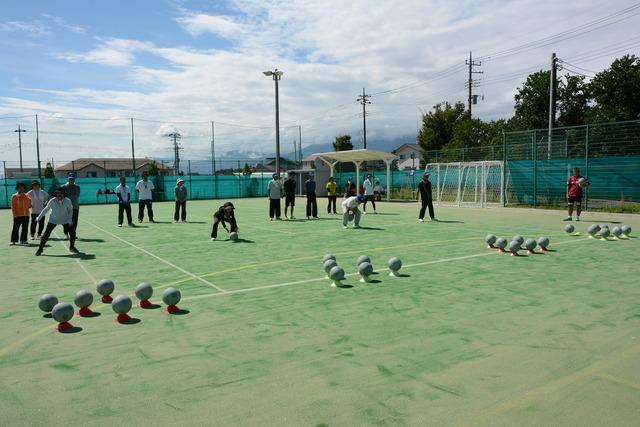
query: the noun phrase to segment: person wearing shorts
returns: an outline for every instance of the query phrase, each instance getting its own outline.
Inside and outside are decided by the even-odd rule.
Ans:
[[[290,219],[294,219],[295,196],[296,184],[295,176],[295,172],[289,172],[288,176],[283,185],[285,194],[285,206],[284,215],[286,219],[289,219],[287,215],[288,208],[291,207],[290,213]]]
[[[563,221],[571,221],[575,204],[576,216],[576,221],[580,221],[580,217],[582,208],[581,206],[583,193],[582,188],[579,184],[580,179],[583,178],[580,174],[580,169],[576,167],[573,170],[573,174],[568,178],[567,183],[567,194],[566,194],[568,202],[568,215]]]

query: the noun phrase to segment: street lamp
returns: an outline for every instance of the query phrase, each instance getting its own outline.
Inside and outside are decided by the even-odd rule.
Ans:
[[[20,172],[23,172],[23,165],[22,152],[21,133],[26,132],[26,131],[27,130],[21,129],[20,125],[18,125],[18,129],[13,131],[18,133],[19,141],[19,152],[20,168]]]
[[[278,83],[284,73],[276,68],[272,71],[265,71],[262,73],[266,76],[272,76],[275,83],[275,116],[276,138],[276,171],[279,175],[280,171],[280,145],[279,122],[279,94]]]

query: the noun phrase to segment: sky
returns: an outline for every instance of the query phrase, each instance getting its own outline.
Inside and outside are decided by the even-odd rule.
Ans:
[[[513,96],[530,72],[548,68],[553,51],[564,61],[562,73],[580,73],[590,77],[608,67],[614,59],[627,53],[640,54],[640,5],[633,1],[556,0],[401,0],[397,1],[357,0],[345,1],[276,0],[180,1],[176,0],[86,1],[4,0],[0,28],[0,160],[18,161],[18,124],[23,131],[23,158],[35,159],[35,113],[38,117],[42,157],[68,160],[79,157],[130,156],[132,117],[137,156],[172,157],[168,133],[180,132],[183,158],[210,159],[212,122],[216,156],[255,157],[273,154],[275,143],[274,81],[262,73],[276,68],[285,72],[279,84],[279,97],[282,152],[293,152],[293,142],[302,137],[302,146],[330,143],[336,135],[351,134],[358,149],[362,146],[362,106],[355,100],[364,89],[371,96],[367,111],[367,140],[372,142],[415,136],[423,113],[442,101],[466,103],[469,51],[478,63],[474,93],[480,96],[472,115],[486,120],[510,117],[513,113]]]

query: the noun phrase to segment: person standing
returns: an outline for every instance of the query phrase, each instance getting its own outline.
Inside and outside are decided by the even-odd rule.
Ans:
[[[186,222],[186,211],[187,193],[187,189],[184,185],[184,181],[182,178],[178,178],[174,191],[175,195],[175,203],[174,222],[178,223],[179,217],[182,222]],[[181,216],[180,214],[181,209]]]
[[[13,194],[11,200],[11,206],[13,218],[13,225],[11,235],[11,240],[10,245],[15,245],[19,242],[21,245],[25,245],[29,242],[27,241],[29,220],[29,209],[31,205],[31,201],[29,197],[25,192],[25,184],[19,181],[16,185],[16,193]]]
[[[278,173],[272,173],[272,180],[268,184],[268,198],[270,202],[269,209],[269,216],[271,221],[275,220],[281,220],[281,202],[280,200],[283,196],[284,191],[281,183],[280,182],[280,177]]]
[[[337,214],[336,209],[337,192],[338,186],[335,181],[334,177],[330,177],[326,185],[328,201],[327,209],[327,213],[330,214],[333,212],[333,214]]]
[[[33,241],[36,237],[36,227],[37,229],[37,237],[41,239],[44,227],[44,218],[37,222],[36,219],[40,213],[44,208],[49,200],[49,196],[47,192],[41,189],[40,182],[34,179],[31,184],[31,189],[27,194],[31,201],[31,212],[30,235]]]
[[[38,216],[37,221],[43,218],[47,212],[51,211],[45,231],[40,242],[39,247],[35,254],[37,256],[42,255],[44,247],[50,236],[54,228],[58,225],[68,226],[70,238],[70,243],[69,252],[78,253],[79,251],[75,246],[76,237],[75,230],[72,226],[73,222],[73,205],[69,198],[65,197],[65,191],[61,188],[55,189],[55,197],[50,200],[47,205]]]
[[[122,176],[119,184],[114,191],[118,198],[118,226],[122,227],[124,213],[126,212],[128,224],[130,227],[134,224],[132,222],[131,205],[131,193],[129,188],[126,184],[126,178]]]
[[[70,234],[69,227],[72,227],[77,239],[77,228],[79,216],[79,208],[80,186],[76,184],[76,180],[77,176],[76,172],[72,171],[67,174],[68,179],[67,183],[63,185],[63,189],[67,198],[71,201],[73,208],[73,213],[72,224],[64,227],[65,238],[68,239]]]
[[[575,204],[576,214],[576,221],[580,221],[582,206],[581,206],[583,194],[582,188],[579,183],[583,177],[580,174],[580,169],[576,166],[572,171],[573,174],[567,179],[567,190],[566,195],[568,203],[568,215],[563,221],[571,221]]]
[[[138,194],[139,207],[138,216],[139,222],[143,222],[144,218],[144,209],[146,206],[149,219],[153,224],[154,220],[152,202],[153,192],[154,188],[154,184],[148,180],[148,174],[146,171],[142,173],[142,179],[136,183],[135,190]]]
[[[345,199],[341,204],[343,213],[343,227],[345,230],[350,219],[353,214],[354,228],[360,228],[359,222],[360,224],[361,213],[358,207],[365,199],[363,195],[356,196],[351,196]]]
[[[314,172],[309,172],[308,178],[305,182],[305,191],[307,199],[306,208],[306,213],[307,219],[313,218],[318,219],[318,214],[316,192],[316,183],[314,179]]]
[[[374,197],[376,201],[381,201],[382,197],[383,193],[384,195],[384,190],[379,180],[376,180],[375,183],[373,190],[374,190]]]
[[[349,197],[356,196],[357,192],[356,184],[353,182],[353,178],[348,176],[348,180],[346,185],[345,186],[345,196],[344,194],[345,199]]]
[[[363,206],[363,214],[366,214],[366,210],[367,202],[371,202],[372,206],[373,206],[374,214],[377,214],[374,193],[374,189],[372,181],[373,176],[371,174],[367,174],[366,178],[363,183],[363,185],[365,200]]]
[[[287,211],[289,206],[291,207],[290,218],[295,220],[294,213],[295,199],[296,183],[295,176],[295,172],[288,172],[288,176],[283,185],[285,194],[285,208],[284,215],[288,220]]]
[[[429,173],[423,173],[423,180],[418,184],[418,188],[417,192],[416,197],[421,199],[421,207],[419,215],[419,222],[424,222],[424,218],[426,209],[428,208],[431,221],[438,221],[435,217],[434,212],[432,197],[432,192],[431,183],[429,180]]]
[[[227,202],[222,206],[213,214],[213,226],[211,234],[211,241],[217,240],[217,231],[220,223],[223,227],[227,232],[238,232],[239,230],[235,217],[234,208],[235,210],[233,203]],[[225,225],[229,222],[230,228]]]

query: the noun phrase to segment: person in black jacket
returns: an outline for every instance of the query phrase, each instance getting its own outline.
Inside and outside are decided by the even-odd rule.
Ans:
[[[424,222],[425,211],[428,206],[430,219],[433,221],[438,221],[435,217],[432,199],[432,194],[431,183],[429,180],[429,173],[423,173],[423,180],[419,183],[416,197],[421,199],[421,207],[419,215],[419,222]]]
[[[232,202],[227,202],[222,206],[213,214],[213,226],[211,234],[211,240],[214,241],[217,239],[217,232],[219,224],[222,223],[223,228],[228,232],[237,232],[239,229],[235,217],[234,210],[234,206]],[[228,228],[226,224],[228,222],[231,228]]]

